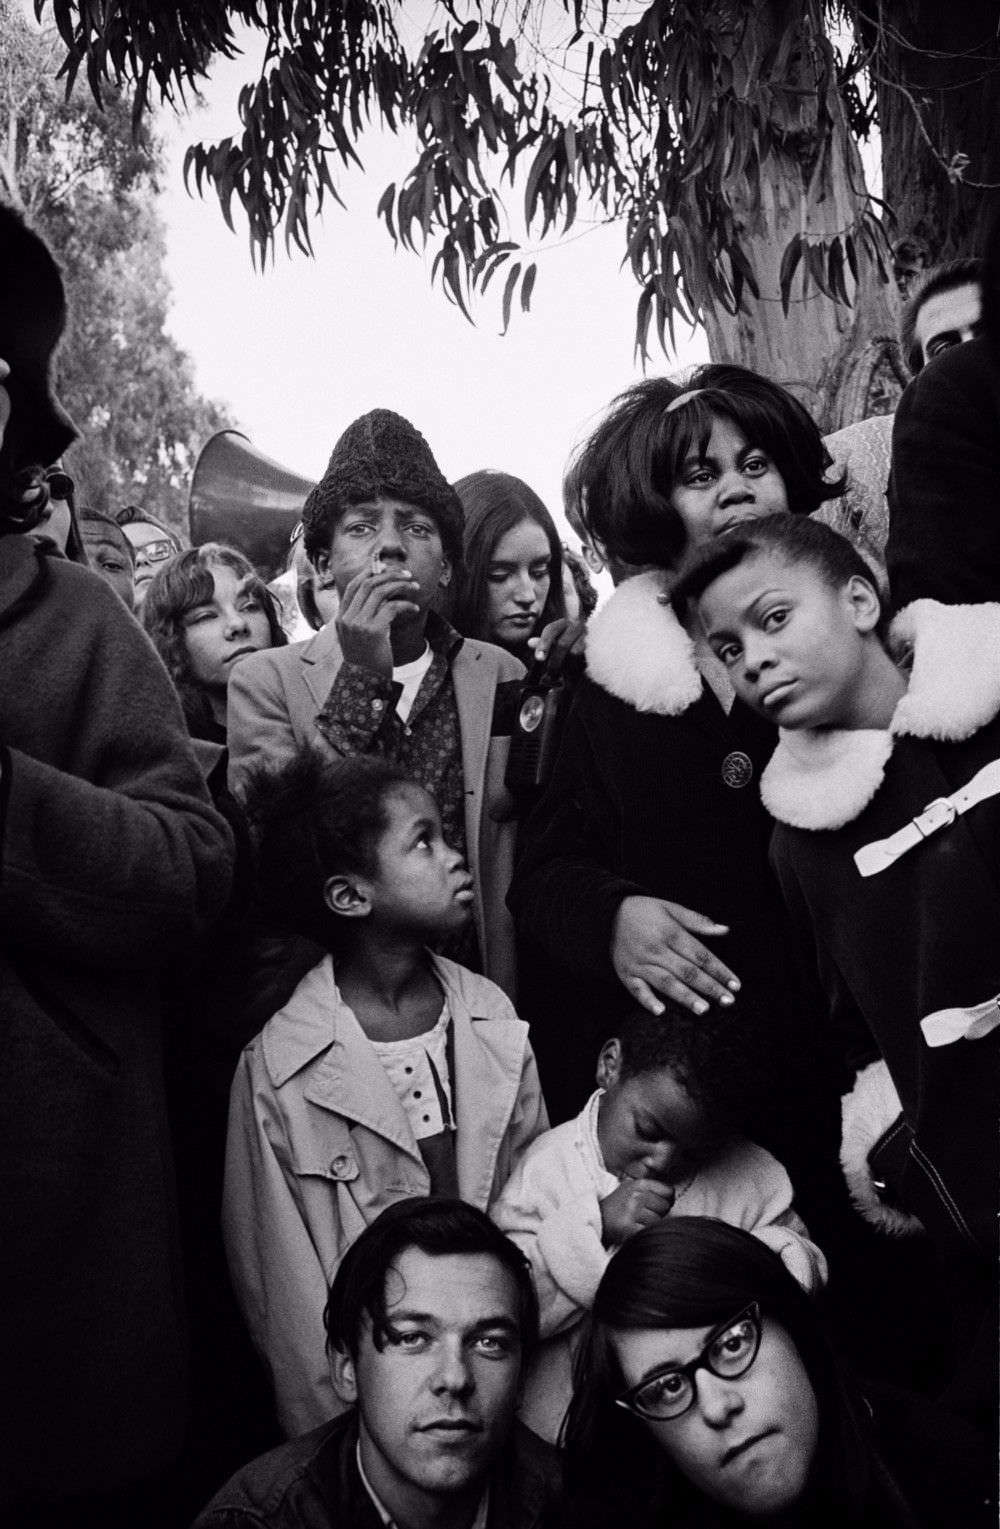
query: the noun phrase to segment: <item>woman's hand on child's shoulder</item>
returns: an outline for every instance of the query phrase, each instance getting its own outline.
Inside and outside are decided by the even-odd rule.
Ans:
[[[652,1225],[670,1213],[675,1199],[675,1188],[659,1180],[648,1178],[638,1179],[625,1175],[615,1190],[600,1202],[602,1225],[602,1240],[605,1246],[618,1246],[639,1230]]]
[[[661,993],[699,1014],[706,1011],[710,1003],[732,1004],[740,985],[738,977],[703,944],[697,936],[719,936],[729,932],[727,927],[700,913],[665,900],[637,895],[624,899],[615,918],[610,955],[617,975],[630,994],[651,1013],[660,1014],[664,1007],[657,995]]]

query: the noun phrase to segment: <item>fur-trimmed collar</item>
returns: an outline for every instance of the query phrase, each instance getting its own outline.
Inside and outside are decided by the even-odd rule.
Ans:
[[[1000,604],[949,606],[923,598],[906,607],[891,624],[890,641],[893,651],[912,659],[909,687],[896,706],[888,730],[781,730],[778,746],[761,779],[761,797],[770,815],[790,826],[809,830],[836,829],[855,819],[873,798],[880,787],[896,738],[903,735],[942,741],[963,741],[1000,713]]]
[[[662,574],[650,570],[622,582],[605,606],[589,622],[586,647],[588,676],[603,689],[641,711],[677,716],[698,700],[702,690],[702,680],[695,663],[693,643],[672,610]]]

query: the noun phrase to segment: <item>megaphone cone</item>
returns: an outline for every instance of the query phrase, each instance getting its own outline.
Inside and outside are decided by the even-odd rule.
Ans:
[[[192,545],[198,546],[207,541],[220,541],[237,547],[268,578],[280,569],[287,554],[290,536],[301,515],[302,505],[314,482],[289,470],[258,451],[241,431],[226,429],[215,433],[201,450],[193,474],[189,497],[189,520]]]

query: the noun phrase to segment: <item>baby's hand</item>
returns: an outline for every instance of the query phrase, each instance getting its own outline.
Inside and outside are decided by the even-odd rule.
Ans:
[[[651,1178],[636,1179],[625,1175],[616,1189],[600,1202],[602,1225],[602,1240],[605,1246],[618,1246],[636,1232],[657,1222],[671,1211],[675,1198],[675,1190],[673,1186]]]

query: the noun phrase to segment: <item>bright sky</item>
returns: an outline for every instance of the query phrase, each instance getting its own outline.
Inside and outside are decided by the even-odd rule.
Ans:
[[[407,141],[373,130],[360,150],[366,172],[344,175],[338,183],[348,211],[331,202],[313,231],[315,259],[279,251],[263,276],[253,270],[245,228],[229,233],[214,193],[201,200],[184,192],[181,169],[185,145],[196,138],[213,141],[235,130],[238,86],[258,71],[246,59],[220,63],[207,92],[207,107],[170,130],[170,172],[163,206],[168,228],[168,271],[175,294],[170,329],[194,359],[200,391],[227,404],[257,448],[306,477],[321,475],[335,440],[352,419],[374,407],[389,407],[406,416],[425,434],[446,476],[452,480],[480,467],[498,468],[520,475],[559,513],[562,469],[573,445],[616,393],[642,374],[633,357],[634,310],[639,292],[629,273],[618,270],[625,244],[620,228],[589,228],[562,247],[542,255],[530,314],[515,313],[507,336],[500,336],[500,279],[475,311],[474,328],[430,281],[430,260],[395,247],[374,209],[387,183],[401,180],[414,158]],[[654,370],[673,371],[709,358],[701,332],[683,345],[677,361],[657,356]]]

